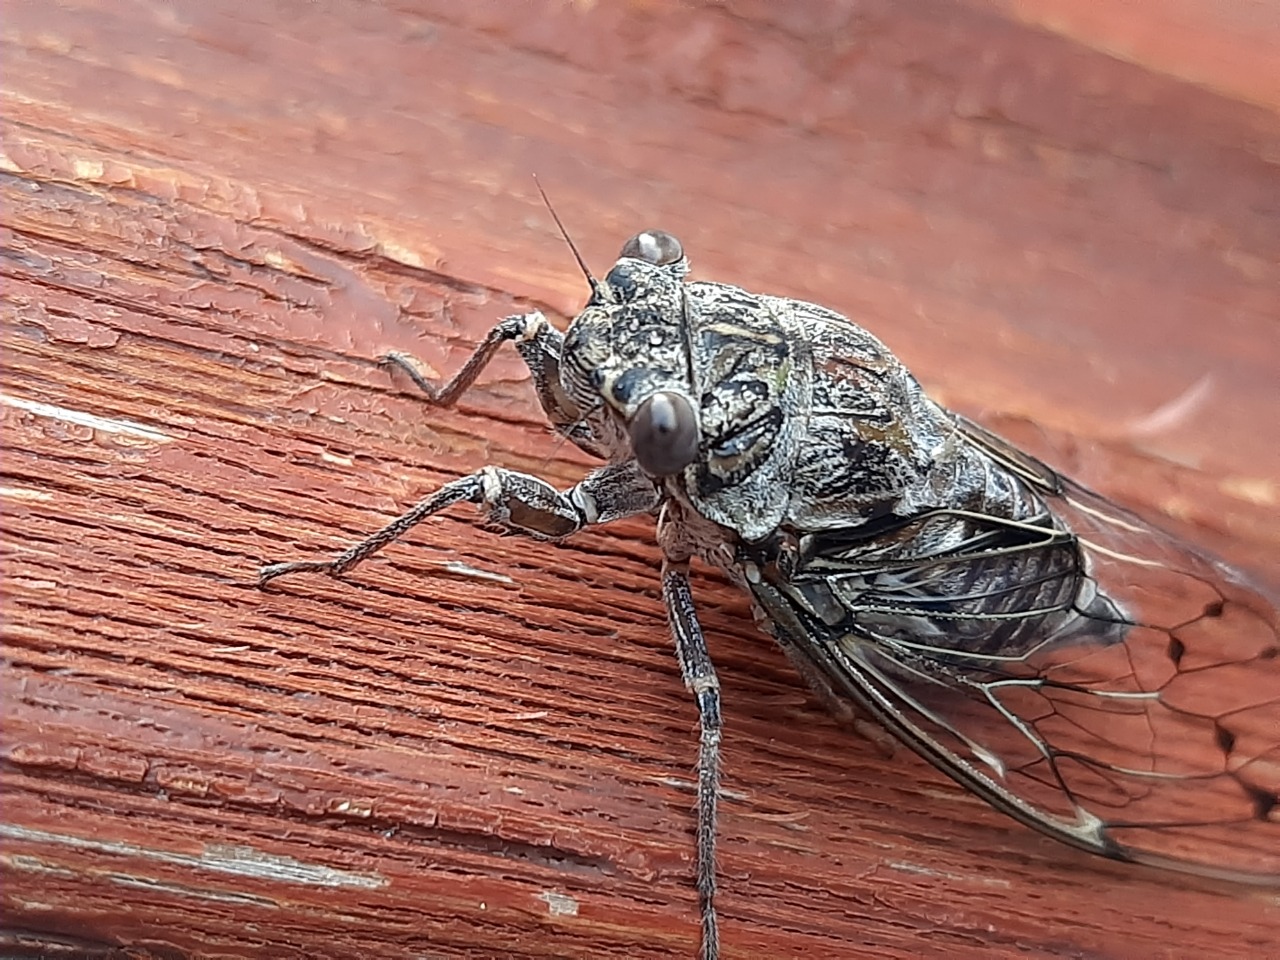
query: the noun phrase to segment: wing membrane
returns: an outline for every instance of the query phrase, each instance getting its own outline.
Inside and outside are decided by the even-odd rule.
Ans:
[[[932,554],[880,556],[870,543],[851,549],[838,532],[817,535],[808,562],[785,574],[771,567],[752,589],[790,655],[801,657],[937,767],[1014,817],[1068,843],[1111,857],[1245,881],[1280,885],[1280,617],[1276,598],[1229,568],[1072,482],[966,420],[955,418],[964,436],[1033,488],[1046,505],[1046,516],[1019,522],[942,510],[905,521],[894,536],[930,544],[926,524],[963,524],[969,535]]]

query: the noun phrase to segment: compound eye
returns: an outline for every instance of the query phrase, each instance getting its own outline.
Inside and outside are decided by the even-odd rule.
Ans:
[[[682,245],[674,235],[662,230],[648,230],[635,235],[624,244],[620,253],[620,258],[634,258],[659,266],[675,263],[684,256]]]
[[[629,429],[633,452],[641,468],[651,476],[663,477],[678,474],[697,458],[699,443],[699,433],[696,415],[688,400],[675,393],[657,392],[645,400],[637,410],[629,425]]]

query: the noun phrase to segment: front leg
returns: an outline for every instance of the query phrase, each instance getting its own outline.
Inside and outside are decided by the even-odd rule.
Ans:
[[[550,324],[539,311],[527,314],[508,316],[496,324],[459,371],[446,383],[436,387],[422,374],[413,358],[401,352],[388,353],[379,359],[382,365],[395,367],[404,372],[435,406],[450,407],[471,386],[502,345],[512,340],[530,372],[538,401],[554,428],[584,450],[603,457],[608,452],[600,448],[584,418],[589,411],[581,411],[565,392],[560,382],[560,363],[565,335]]]
[[[539,478],[496,467],[486,467],[471,475],[450,482],[371,535],[330,560],[305,560],[270,564],[259,569],[259,587],[280,576],[302,572],[319,572],[338,577],[398,538],[426,518],[462,501],[481,505],[490,520],[513,532],[536,539],[559,540],[587,526],[655,510],[659,501],[659,492],[633,461],[608,465],[595,471],[570,490],[561,492]]]
[[[716,883],[716,849],[722,720],[719,682],[697,616],[688,579],[688,561],[668,557],[663,564],[662,589],[677,657],[685,684],[694,697],[699,716],[700,740],[696,810],[697,826],[696,879],[701,915],[701,935],[700,960],[719,960],[719,936],[715,903]]]
[[[508,316],[495,325],[457,373],[447,382],[437,387],[424,377],[410,356],[397,352],[389,353],[380,358],[380,364],[398,367],[408,375],[434,406],[449,407],[471,386],[499,349],[506,342],[515,341],[519,351],[529,367],[541,398],[546,377],[546,360],[553,357],[558,363],[564,335],[550,325],[540,311],[530,313]]]

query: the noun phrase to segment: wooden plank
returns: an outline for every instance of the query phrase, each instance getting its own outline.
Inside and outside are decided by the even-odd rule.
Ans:
[[[851,7],[813,3],[682,5],[63,4],[15,6],[3,20],[4,579],[3,884],[7,950],[162,957],[689,957],[696,941],[689,784],[696,719],[671,658],[656,588],[656,553],[646,524],[619,523],[554,547],[488,536],[463,509],[428,524],[342,584],[298,579],[264,595],[251,586],[259,563],[338,549],[444,480],[492,462],[571,484],[591,461],[547,435],[518,360],[505,356],[455,411],[429,411],[371,358],[404,349],[447,375],[500,315],[538,305],[564,323],[584,298],[582,281],[537,199],[529,174],[537,171],[597,272],[636,229],[660,224],[682,237],[699,274],[842,309],[890,342],[942,400],[1045,448],[1081,478],[1255,570],[1271,570],[1279,541],[1280,426],[1274,415],[1280,307],[1280,116],[1007,21],[980,6],[919,1]],[[1280,906],[1273,896],[1100,863],[1011,824],[904,752],[889,761],[827,720],[721,578],[706,573],[696,584],[727,702],[721,896],[726,956],[1263,956],[1280,939]]]
[[[1272,110],[1280,109],[1280,69],[1276,65],[1276,50],[1280,48],[1280,8],[1269,2],[1202,3],[1197,0],[1136,0],[1088,3],[1071,0],[974,0],[1009,12],[1017,21],[1036,25],[1121,59],[1216,90],[1230,98],[1258,104]]]

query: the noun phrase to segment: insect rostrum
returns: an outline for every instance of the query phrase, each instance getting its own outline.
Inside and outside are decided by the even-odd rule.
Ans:
[[[555,430],[608,463],[563,493],[537,478],[491,466],[447,484],[380,531],[332,560],[279,563],[262,568],[260,583],[301,570],[341,574],[433,513],[467,500],[513,532],[552,541],[625,516],[654,513],[663,556],[662,589],[678,659],[700,716],[697,873],[704,959],[716,957],[715,836],[721,721],[719,685],[697,619],[687,573],[693,557],[720,567],[751,596],[758,616],[808,682],[830,704],[871,718],[953,778],[1020,821],[1067,843],[1105,856],[1244,882],[1280,884],[1280,618],[1275,597],[1212,558],[1143,522],[926,397],[917,381],[882,343],[844,317],[820,306],[687,279],[688,261],[674,236],[652,230],[635,236],[563,335],[536,312],[500,320],[455,378],[437,390],[404,357],[391,356],[438,406],[456,401],[504,341],[513,341],[531,372],[539,401]]]

